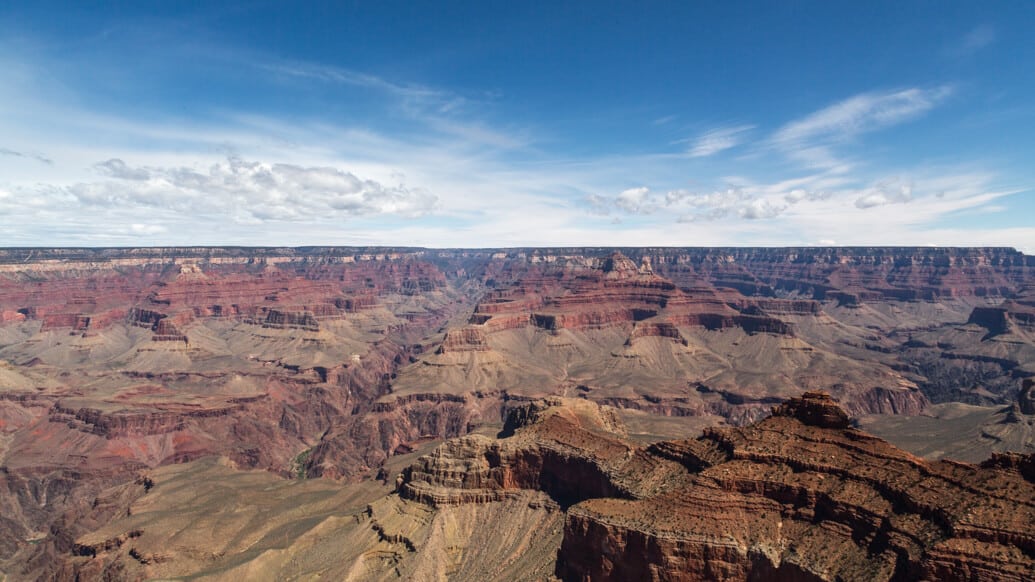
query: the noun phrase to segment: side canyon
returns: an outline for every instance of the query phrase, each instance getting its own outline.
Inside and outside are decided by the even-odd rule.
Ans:
[[[9,580],[240,576],[276,579],[324,575],[347,579],[792,580],[1028,579],[1035,562],[1032,379],[1035,375],[1035,258],[1003,248],[580,248],[449,250],[402,248],[228,248],[0,249],[0,570]]]

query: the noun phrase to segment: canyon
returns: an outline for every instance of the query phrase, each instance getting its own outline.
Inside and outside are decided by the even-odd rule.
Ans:
[[[549,249],[289,248],[0,249],[0,571],[10,579],[134,579],[180,576],[288,578],[320,574],[350,579],[897,579],[1023,579],[1032,569],[1032,379],[1035,375],[1035,258],[1004,248],[553,248]]]

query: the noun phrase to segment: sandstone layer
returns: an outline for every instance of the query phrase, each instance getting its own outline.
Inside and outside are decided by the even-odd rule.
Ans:
[[[155,468],[219,457],[240,470],[262,469],[280,478],[360,481],[436,439],[456,437],[506,422],[508,412],[543,397],[574,397],[614,408],[617,417],[629,420],[629,442],[652,442],[690,434],[707,424],[745,425],[767,416],[771,407],[806,390],[828,389],[849,415],[919,415],[942,426],[956,418],[929,407],[956,405],[1002,410],[1016,402],[1025,378],[1035,377],[1035,259],[1009,249],[832,248],[828,249],[578,249],[437,250],[405,248],[230,248],[0,249],[0,569],[11,579],[46,577],[57,557],[70,555],[78,538],[118,518]],[[569,455],[563,445],[541,444],[527,471],[485,473],[481,494],[561,478]],[[1027,446],[1022,423],[998,424],[997,412],[980,422],[982,444],[1000,438],[993,451]],[[423,507],[442,492],[415,486],[407,503]],[[571,468],[590,478],[611,465],[594,463]],[[582,493],[558,490],[556,504],[578,500]],[[941,448],[928,453],[957,451],[977,460],[980,450]]]
[[[232,576],[262,579],[329,577],[356,580],[921,580],[1028,580],[1035,565],[1035,455],[998,454],[979,464],[923,460],[850,426],[848,415],[826,393],[807,393],[773,408],[772,416],[750,426],[706,430],[699,438],[637,445],[629,441],[616,411],[580,399],[546,398],[510,408],[502,432],[495,438],[482,434],[451,439],[423,456],[402,455],[391,466],[400,470],[393,493],[357,483],[332,494],[319,481],[275,486],[260,479],[208,467],[179,469],[212,483],[185,499],[191,483],[168,470],[156,471],[151,489],[138,492],[126,515],[75,541],[75,556],[64,562],[65,573],[111,572],[127,578],[185,576],[216,580]],[[259,486],[235,485],[245,495],[236,504],[260,505],[262,517],[229,508],[212,493],[228,478],[253,480],[276,493],[273,500],[255,493]],[[217,529],[233,534],[207,542]],[[191,536],[178,534],[190,523]]]
[[[464,439],[448,443],[406,470],[400,478],[400,495],[435,505],[499,502],[521,489],[537,489],[568,507],[555,573],[564,580],[1026,580],[1035,567],[1035,456],[997,455],[978,466],[954,462],[927,462],[849,426],[847,414],[825,393],[808,393],[773,409],[773,416],[753,426],[708,431],[695,440],[657,443],[644,449],[630,446],[602,418],[560,400],[534,405],[547,411],[519,412],[529,424],[503,440]]]

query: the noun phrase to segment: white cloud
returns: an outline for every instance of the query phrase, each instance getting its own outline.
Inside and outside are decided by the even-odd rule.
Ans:
[[[312,79],[326,82],[339,83],[382,91],[410,100],[427,101],[434,101],[441,107],[448,103],[454,103],[458,97],[450,92],[414,84],[403,84],[390,81],[376,75],[313,63],[275,61],[261,64],[257,67],[263,70],[287,77]]]
[[[739,213],[741,217],[748,219],[763,219],[774,218],[787,209],[787,205],[776,204],[764,199],[756,199],[740,208]]]
[[[751,220],[776,217],[790,206],[780,199],[789,196],[780,188],[750,186],[731,188],[702,193],[685,190],[670,190],[662,196],[655,194],[647,187],[628,189],[613,197],[592,195],[585,198],[592,212],[599,214],[609,214],[612,210],[632,215],[676,215],[680,223],[714,221],[733,216]],[[793,201],[820,199],[824,196],[797,189],[793,197],[801,197]]]
[[[135,223],[130,225],[129,230],[131,234],[142,236],[152,236],[165,233],[169,230],[165,226],[153,224],[145,224]]]
[[[0,156],[0,229],[9,245],[104,244],[407,244],[431,246],[809,244],[821,239],[846,244],[1008,244],[1035,251],[1035,229],[948,229],[946,219],[1003,206],[1010,192],[995,184],[1024,182],[950,169],[868,168],[865,160],[842,161],[840,148],[855,137],[916,118],[943,103],[951,91],[943,88],[864,93],[784,125],[764,144],[817,169],[796,173],[784,165],[771,174],[765,163],[731,167],[721,155],[689,172],[688,153],[716,153],[743,142],[749,127],[718,128],[689,141],[687,153],[649,155],[614,154],[566,160],[537,149],[551,144],[523,128],[491,123],[470,113],[477,106],[450,93],[364,75],[320,78],[317,71],[282,73],[294,83],[337,83],[379,91],[392,123],[359,125],[296,113],[275,118],[248,111],[207,111],[205,118],[156,118],[104,113],[83,106],[91,100],[56,93],[53,86],[28,86],[17,78],[0,85],[0,108],[20,113],[0,119],[0,135],[15,153],[46,152],[50,167],[10,154]],[[874,180],[890,173],[907,177],[899,181]],[[16,57],[0,52],[0,69]],[[907,193],[898,184],[913,184]]]
[[[43,197],[69,196],[81,207],[117,208],[122,210],[156,208],[183,216],[222,215],[244,223],[266,222],[271,220],[292,221],[322,220],[380,214],[391,214],[407,217],[417,217],[431,212],[437,205],[438,198],[422,189],[412,189],[402,185],[388,186],[333,167],[309,167],[282,163],[268,164],[232,157],[203,169],[184,167],[133,167],[118,159],[110,159],[95,166],[106,178],[99,181],[76,183],[66,187],[37,189],[36,194]],[[137,222],[130,227],[134,233],[142,233]]]
[[[897,125],[920,116],[934,108],[952,94],[951,86],[944,85],[930,89],[912,88],[894,91],[865,93],[854,96],[786,124],[773,133],[769,142],[789,156],[800,161],[813,168],[833,168],[849,165],[833,153],[834,147],[860,135]]]
[[[648,188],[644,187],[639,187],[625,190],[618,194],[615,199],[615,205],[621,210],[631,214],[648,214],[654,211],[657,206]]]
[[[734,126],[713,129],[704,133],[693,140],[693,144],[688,153],[692,157],[707,157],[737,146],[742,142],[744,134],[755,128],[753,125],[738,125]]]
[[[596,194],[590,194],[584,197],[584,201],[587,203],[590,213],[605,216],[610,215],[613,202],[614,201],[610,198]]]
[[[913,188],[912,184],[898,184],[896,179],[888,182],[882,183],[866,190],[855,202],[855,206],[861,209],[865,209],[892,204],[901,204],[910,202],[913,199],[912,194]]]
[[[145,181],[151,177],[151,172],[144,168],[129,168],[122,159],[113,158],[106,161],[95,164],[95,168],[104,175],[119,179]]]
[[[929,110],[951,94],[952,90],[947,85],[931,89],[914,88],[882,93],[866,93],[857,95],[782,126],[772,137],[776,143],[795,143],[824,138],[840,139],[894,125],[915,117]]]

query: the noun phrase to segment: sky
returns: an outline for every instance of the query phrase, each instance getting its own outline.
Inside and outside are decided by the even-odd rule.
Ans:
[[[996,245],[1035,253],[1035,4],[1029,1],[519,2],[396,2],[186,2],[9,0],[0,4],[0,246],[302,245],[373,245],[441,247],[598,246]]]

